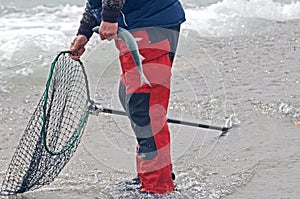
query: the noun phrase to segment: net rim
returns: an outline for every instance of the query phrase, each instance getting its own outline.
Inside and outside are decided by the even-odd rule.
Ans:
[[[70,51],[60,51],[54,59],[51,65],[49,74],[47,80],[45,92],[45,94],[43,98],[43,102],[42,125],[41,136],[42,134],[42,141],[46,151],[50,154],[53,155],[62,155],[73,147],[80,135],[81,131],[84,127],[89,115],[89,110],[87,110],[83,117],[77,130],[72,140],[64,147],[61,150],[57,151],[53,151],[48,147],[47,142],[46,119],[47,121],[47,102],[49,89],[53,74],[55,67],[56,64],[60,57],[61,56],[67,54],[72,54],[72,52]],[[82,70],[85,80],[87,92],[87,101],[91,103],[93,103],[91,99],[90,100],[89,90],[88,86],[87,75],[83,66],[83,63],[79,60],[73,60],[77,62],[78,62]]]

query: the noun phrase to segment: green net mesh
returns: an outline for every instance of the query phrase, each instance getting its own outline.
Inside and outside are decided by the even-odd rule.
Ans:
[[[80,141],[81,136],[88,118],[89,107],[90,103],[86,73],[81,62],[72,60],[68,55],[68,52],[60,52],[52,63],[45,91],[29,121],[27,126],[16,150],[10,163],[1,187],[1,195],[6,195],[20,193],[35,189],[52,182],[68,162],[76,150]]]

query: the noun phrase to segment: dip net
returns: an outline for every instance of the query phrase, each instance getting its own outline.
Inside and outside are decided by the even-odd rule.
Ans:
[[[71,52],[63,51],[56,56],[51,66],[45,91],[30,119],[13,156],[3,181],[0,192],[1,195],[8,195],[20,193],[36,189],[44,185],[51,183],[69,161],[77,149],[89,115],[89,106],[91,106],[91,101],[89,97],[89,92],[87,78],[82,62],[73,60],[67,55]]]

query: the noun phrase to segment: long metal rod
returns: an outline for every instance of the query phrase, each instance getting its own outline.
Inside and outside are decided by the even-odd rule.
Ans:
[[[210,125],[198,123],[196,123],[185,121],[168,118],[167,121],[169,123],[184,125],[189,126],[198,127],[212,130],[216,130],[224,132],[226,132],[232,127],[222,127]],[[123,111],[106,108],[102,108],[96,108],[98,113],[99,112],[100,112],[112,114],[124,116],[127,116],[127,113]]]

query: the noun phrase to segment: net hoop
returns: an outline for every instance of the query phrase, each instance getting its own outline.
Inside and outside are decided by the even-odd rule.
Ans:
[[[45,92],[43,100],[43,105],[42,124],[42,128],[41,132],[43,145],[44,145],[45,149],[49,154],[54,155],[61,155],[63,154],[74,146],[74,144],[77,140],[78,139],[82,129],[83,129],[88,118],[89,112],[87,111],[83,117],[80,123],[80,125],[71,141],[64,147],[61,150],[57,151],[50,150],[50,147],[48,146],[47,139],[47,132],[46,128],[47,118],[47,102],[49,91],[50,86],[56,64],[59,59],[60,56],[63,55],[68,54],[73,52],[69,51],[61,51],[54,59],[51,65],[51,66],[47,81],[46,86]],[[88,85],[86,72],[85,71],[82,63],[79,59],[78,62],[80,65],[85,78],[86,84],[86,86]],[[88,101],[92,103],[89,96],[89,91],[88,86],[87,89],[87,93]]]

